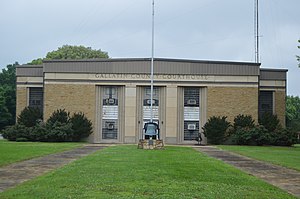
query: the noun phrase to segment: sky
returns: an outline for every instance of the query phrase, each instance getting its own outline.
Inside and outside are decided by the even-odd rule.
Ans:
[[[16,61],[23,65],[34,59],[46,56],[47,52],[55,50],[63,45],[82,45],[105,51],[113,58],[135,58],[151,56],[151,18],[152,0],[41,0],[0,0],[0,69]],[[254,42],[254,0],[155,0],[155,57],[204,60],[239,61],[254,62],[255,58]],[[300,0],[261,0],[259,4],[260,25],[260,60],[262,68],[273,68],[288,69],[288,86],[287,95],[300,95],[300,70],[297,66],[296,55],[300,55],[300,51],[297,47],[300,36],[300,19],[299,14]]]

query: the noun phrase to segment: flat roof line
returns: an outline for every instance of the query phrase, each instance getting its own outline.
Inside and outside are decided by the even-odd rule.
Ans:
[[[43,68],[43,65],[33,65],[23,64],[25,65],[19,65],[15,67],[17,68]]]
[[[246,65],[250,65],[259,66],[262,64],[258,63],[251,62],[231,61],[222,61],[206,60],[202,60],[186,59],[182,59],[162,58],[154,58],[154,61],[176,62],[193,63],[199,63],[218,64],[229,64]],[[46,63],[65,62],[121,62],[140,61],[151,61],[151,58],[113,58],[105,59],[107,58],[103,59],[86,59],[76,60],[72,59],[58,60],[45,60],[42,62]]]
[[[261,71],[277,72],[288,72],[288,69],[280,69],[266,68],[260,68]]]

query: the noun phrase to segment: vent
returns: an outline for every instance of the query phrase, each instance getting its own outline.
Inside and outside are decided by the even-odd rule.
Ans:
[[[186,129],[191,130],[196,130],[196,124],[194,123],[192,124],[188,124],[188,128]]]

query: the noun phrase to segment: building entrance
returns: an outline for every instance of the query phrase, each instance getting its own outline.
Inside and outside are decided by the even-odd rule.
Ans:
[[[184,141],[194,141],[198,135],[200,131],[199,130],[200,128],[199,124],[200,118],[200,113],[199,100],[200,102],[199,93],[199,88],[193,88],[188,87],[184,88]]]
[[[102,100],[102,139],[118,139],[118,124],[119,117],[118,96],[118,91],[117,87],[103,87]]]
[[[164,115],[165,117],[164,108],[164,101],[165,101],[163,96],[164,94],[164,88],[162,87],[154,87],[153,90],[153,99],[151,103],[151,88],[149,87],[141,87],[139,88],[140,96],[138,99],[138,104],[140,104],[140,108],[138,111],[138,124],[139,139],[145,139],[145,137],[143,134],[143,129],[145,124],[151,121],[151,104],[152,102],[153,113],[152,111],[153,118],[153,122],[157,124],[160,130],[160,139],[163,139],[162,135],[164,131]]]
[[[151,89],[150,87],[146,87],[144,88],[143,105],[143,125],[146,123],[150,122],[151,118]],[[158,87],[154,87],[153,90],[153,94],[152,107],[153,111],[152,112],[153,118],[153,122],[159,124],[159,89]]]
[[[151,87],[146,87],[144,88],[143,107],[143,125],[145,128],[145,124],[151,122],[151,103],[152,103],[152,116],[153,121],[152,122],[158,124],[158,129],[159,127],[159,88],[157,87],[153,88],[153,98],[152,102],[151,101]],[[150,138],[146,135],[144,135],[145,140]]]

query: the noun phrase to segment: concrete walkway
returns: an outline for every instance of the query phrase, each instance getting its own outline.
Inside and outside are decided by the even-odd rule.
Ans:
[[[41,157],[28,160],[17,163],[11,164],[7,166],[0,168],[0,193],[7,189],[15,186],[28,180],[32,179],[45,173],[65,165],[80,158],[88,155],[98,150],[105,148],[107,146],[95,145],[87,145],[81,148],[77,148],[67,151],[48,155]]]
[[[243,156],[237,154],[222,150],[212,146],[202,146],[198,147],[193,147],[198,151],[202,152],[212,157],[216,158],[225,162],[247,173],[262,179],[263,180],[288,192],[293,195],[300,198],[300,172],[295,170],[289,169],[264,162],[256,160]]]

